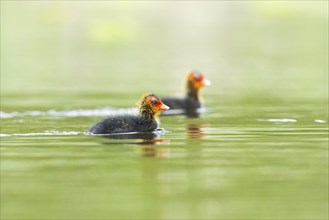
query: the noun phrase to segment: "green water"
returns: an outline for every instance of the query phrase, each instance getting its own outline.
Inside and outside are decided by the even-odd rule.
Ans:
[[[3,218],[54,218],[59,219],[75,218],[144,218],[182,218],[186,219],[217,218],[304,219],[325,219],[328,212],[328,124],[313,122],[317,118],[325,119],[327,113],[321,104],[281,103],[279,107],[271,104],[257,103],[250,105],[229,102],[217,105],[216,97],[208,96],[210,112],[198,119],[188,119],[183,116],[161,117],[162,127],[169,131],[152,141],[133,140],[118,140],[82,135],[55,135],[2,137],[1,165],[2,213]],[[73,118],[51,117],[22,117],[20,122],[10,119],[3,119],[2,134],[8,129],[14,130],[18,123],[22,124],[18,130],[43,130],[50,128],[59,131],[84,131],[83,127],[91,124],[96,118],[83,117]],[[279,122],[257,121],[261,118],[283,118],[289,115],[298,122]]]
[[[1,219],[328,219],[328,14],[326,1],[310,2],[219,2],[144,3],[115,3],[105,2],[77,4],[73,3],[1,2],[1,215]],[[212,86],[202,89],[206,110],[199,118],[188,118],[182,115],[161,116],[161,127],[167,131],[153,139],[113,139],[88,135],[85,131],[104,116],[102,111],[133,107],[143,93],[153,92],[159,96],[182,95],[186,72],[195,68],[200,69],[212,82]]]

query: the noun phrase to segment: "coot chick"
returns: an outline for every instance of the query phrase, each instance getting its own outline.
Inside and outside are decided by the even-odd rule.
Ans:
[[[157,117],[161,111],[170,109],[169,107],[162,103],[161,99],[154,95],[155,94],[151,94],[143,97],[139,108],[139,112],[135,114],[131,113],[122,114],[110,116],[111,117],[106,118],[92,126],[89,131],[94,134],[104,134],[117,133],[136,132],[140,132],[153,131],[158,128],[159,123]]]
[[[162,98],[162,101],[172,109],[180,109],[185,111],[185,113],[190,112],[196,111],[197,109],[201,107],[201,104],[199,96],[199,91],[202,87],[207,86],[211,84],[209,80],[208,80],[198,71],[193,71],[188,74],[187,81],[187,92],[185,97],[183,98],[174,98],[170,97],[166,98]]]

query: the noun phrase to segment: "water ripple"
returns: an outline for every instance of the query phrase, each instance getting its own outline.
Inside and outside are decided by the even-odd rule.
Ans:
[[[68,131],[44,131],[46,132],[29,133],[11,134],[0,134],[0,137],[4,137],[19,136],[47,136],[52,135],[50,136],[56,135],[61,136],[61,135],[65,136],[70,135],[88,135],[88,132],[84,132]]]
[[[128,109],[121,109],[105,108],[102,108],[98,109],[82,109],[63,111],[52,110],[44,111],[37,111],[17,112],[12,112],[8,113],[0,111],[0,118],[12,118],[16,117],[35,116],[54,116],[59,117],[57,116],[74,117],[80,117],[85,116],[89,117],[94,116],[107,116],[113,114],[117,114],[130,112],[132,113],[137,112],[137,109],[132,108]]]
[[[282,123],[293,122],[297,122],[297,120],[295,119],[283,118],[285,119],[257,119],[257,121],[264,122],[273,122]]]
[[[89,132],[68,131],[63,131],[51,130],[42,132],[28,133],[6,134],[0,134],[0,137],[22,136],[66,136],[73,135],[71,136],[82,135],[99,136],[103,136],[105,135],[109,137],[118,137],[129,136],[133,137],[138,136],[136,137],[141,136],[145,134],[153,134],[157,136],[170,132],[162,128],[158,128],[158,129],[152,132],[130,132],[122,133],[102,134],[93,134]]]

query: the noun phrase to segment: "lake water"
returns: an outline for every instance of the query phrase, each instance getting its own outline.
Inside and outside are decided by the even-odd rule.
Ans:
[[[1,1],[1,211],[1,219],[286,219],[328,219],[328,14],[326,1],[283,1],[197,2],[94,2],[58,2]],[[102,137],[87,134],[90,126],[113,111],[133,107],[143,93],[154,93],[160,97],[182,95],[185,76],[191,69],[199,69],[213,84],[202,90],[206,110],[197,118],[189,118],[183,115],[160,116],[162,130],[152,135],[121,137]]]
[[[200,118],[188,118],[184,116],[161,116],[161,127],[167,131],[145,139],[114,139],[88,135],[85,132],[90,125],[101,117],[106,108],[96,111],[90,116],[91,111],[57,111],[57,115],[52,111],[39,115],[35,112],[19,113],[3,116],[2,121],[1,155],[2,193],[2,214],[4,218],[54,218],[58,219],[107,218],[169,218],[199,219],[204,218],[236,218],[285,219],[289,218],[320,219],[326,217],[328,208],[325,204],[328,198],[328,120],[325,106],[320,103],[286,102],[266,103],[254,101],[250,104],[232,101],[222,102],[215,96],[208,95],[207,112],[202,114]]]

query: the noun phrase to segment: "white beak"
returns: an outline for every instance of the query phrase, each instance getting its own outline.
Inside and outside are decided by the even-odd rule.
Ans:
[[[211,85],[211,81],[210,81],[206,79],[205,80],[204,78],[203,83],[205,86],[210,86]]]

